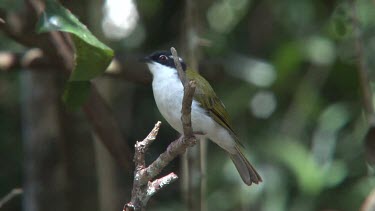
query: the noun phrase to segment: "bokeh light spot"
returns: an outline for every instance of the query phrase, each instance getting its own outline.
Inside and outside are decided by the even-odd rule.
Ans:
[[[102,28],[105,36],[111,39],[121,39],[126,37],[130,35],[135,28],[137,24],[139,19],[139,15],[135,5],[132,0],[106,0],[104,7],[104,18],[102,24]]]
[[[328,38],[320,37],[312,37],[307,41],[306,48],[306,55],[309,60],[313,63],[319,65],[329,65],[333,63],[336,57],[335,47],[331,40],[326,39]]]
[[[255,117],[265,119],[271,116],[271,115],[275,110],[277,106],[277,102],[275,97],[273,93],[269,91],[259,91],[259,92],[255,94],[255,96],[251,99],[250,104],[250,108],[252,112],[252,113]]]

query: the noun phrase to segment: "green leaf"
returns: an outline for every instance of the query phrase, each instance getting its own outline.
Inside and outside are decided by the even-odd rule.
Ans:
[[[71,75],[70,74],[69,83],[65,91],[63,99],[68,106],[82,104],[85,100],[78,99],[77,96],[88,96],[88,93],[84,94],[81,92],[85,91],[89,92],[87,83],[70,83],[73,82],[87,82],[103,73],[111,62],[114,54],[113,50],[98,40],[72,13],[63,7],[55,0],[47,0],[45,10],[42,14],[36,28],[37,32],[62,31],[67,32],[72,34],[73,42],[75,46],[75,66]],[[80,92],[76,95],[74,92]],[[75,95],[70,97],[69,95]]]
[[[68,81],[80,81],[89,80],[94,78],[105,72],[106,69],[110,63],[113,57],[113,51],[110,49],[101,49],[96,46],[92,45],[88,45],[88,44],[79,40],[81,39],[73,35],[73,40],[75,45],[76,51],[76,56],[75,58],[76,66],[71,75]]]
[[[88,98],[90,93],[91,83],[88,81],[72,81],[74,82],[69,82],[66,84],[63,96],[63,101],[72,109],[78,109]]]

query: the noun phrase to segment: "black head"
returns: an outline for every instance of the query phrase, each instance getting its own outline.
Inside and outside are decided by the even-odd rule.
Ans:
[[[172,54],[168,51],[157,51],[148,56],[147,56],[142,60],[148,63],[151,62],[155,62],[172,68],[176,68]],[[186,70],[186,65],[182,58],[179,57],[179,60],[184,71]]]

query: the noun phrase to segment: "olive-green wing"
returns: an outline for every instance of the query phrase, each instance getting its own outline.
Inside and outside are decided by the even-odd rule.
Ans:
[[[224,105],[221,101],[216,95],[214,91],[208,82],[201,76],[196,72],[188,69],[186,72],[188,80],[195,80],[197,85],[195,90],[194,99],[200,103],[201,107],[207,110],[209,116],[210,116],[220,125],[228,130],[234,139],[239,145],[243,146],[239,141],[231,125],[230,118],[226,110]],[[202,91],[205,90],[205,92]]]

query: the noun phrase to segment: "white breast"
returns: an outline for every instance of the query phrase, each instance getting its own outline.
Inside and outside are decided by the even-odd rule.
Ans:
[[[151,63],[153,64],[148,64],[149,68],[153,75],[153,80],[152,84],[155,101],[160,112],[171,126],[180,133],[182,133],[181,112],[183,93],[183,86],[175,70],[157,63]],[[214,121],[206,113],[199,105],[197,101],[193,100],[191,114],[193,131],[203,133],[210,139],[228,151],[234,150],[235,143],[233,139],[227,131],[227,130],[222,127]]]

